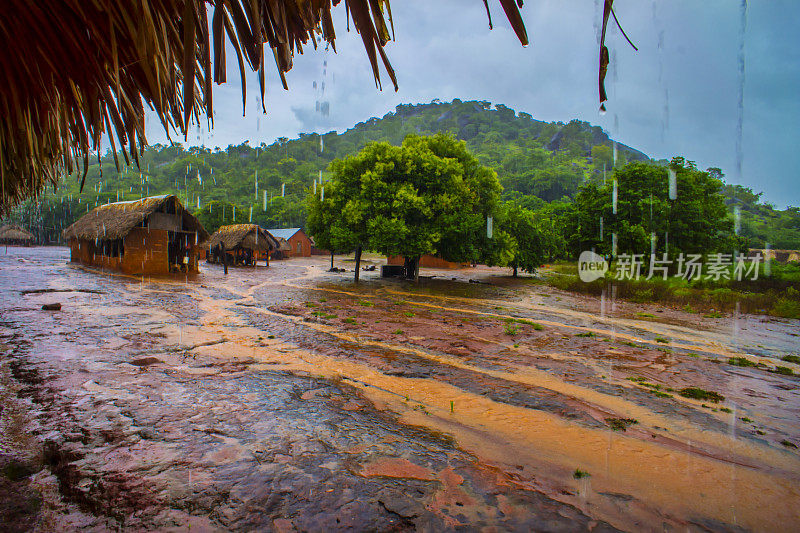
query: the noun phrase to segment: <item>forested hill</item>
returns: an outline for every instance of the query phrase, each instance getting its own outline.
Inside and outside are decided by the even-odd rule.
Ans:
[[[237,222],[251,220],[267,227],[303,226],[306,216],[302,200],[322,171],[323,182],[331,160],[357,153],[369,141],[384,141],[399,145],[408,133],[429,134],[448,132],[465,141],[481,163],[496,169],[507,198],[515,198],[528,207],[572,198],[584,181],[633,160],[649,161],[646,155],[630,147],[612,141],[600,127],[579,121],[547,123],[499,104],[482,101],[456,101],[400,106],[381,118],[371,118],[342,133],[301,134],[295,139],[282,138],[270,145],[252,146],[246,143],[225,148],[190,147],[154,145],[145,150],[138,169],[135,164],[116,171],[113,155],[109,153],[89,168],[83,193],[78,194],[78,184],[74,178],[66,178],[56,193],[47,193],[40,204],[30,204],[16,217],[30,226],[41,214],[41,224],[52,235],[93,206],[111,201],[135,199],[142,196],[171,193],[177,194],[190,209],[213,210],[212,202],[229,202],[224,221],[215,212],[214,223],[231,223],[235,204]],[[770,224],[762,211],[782,215],[757,201],[742,213],[746,219],[753,210],[758,211],[763,223],[752,231],[769,232]],[[782,247],[800,247],[800,230],[798,226],[795,234],[790,230]],[[787,223],[797,227],[800,216]],[[270,200],[264,210],[265,190]]]

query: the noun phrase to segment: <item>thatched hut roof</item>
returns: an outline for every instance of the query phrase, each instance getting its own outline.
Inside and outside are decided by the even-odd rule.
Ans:
[[[0,240],[17,241],[31,241],[35,240],[34,235],[18,225],[10,224],[0,227]]]
[[[4,0],[0,16],[0,106],[0,217],[23,198],[40,194],[49,183],[55,186],[62,175],[82,170],[84,178],[90,156],[101,148],[101,138],[105,133],[116,156],[118,144],[126,159],[137,159],[137,148],[145,143],[145,105],[156,112],[168,134],[179,129],[185,136],[190,120],[204,113],[213,124],[212,82],[226,82],[226,42],[232,43],[242,82],[242,96],[244,105],[246,66],[258,73],[263,102],[267,63],[274,61],[283,85],[287,86],[284,73],[291,69],[294,54],[310,42],[315,47],[323,40],[335,46],[335,34],[331,10],[341,0],[64,0],[54,1]],[[362,38],[376,83],[380,87],[379,61],[397,89],[396,78],[383,48],[391,37],[392,20],[389,0],[345,0],[349,20]],[[518,9],[523,0],[499,0],[520,41],[527,45],[527,35]]]
[[[218,245],[223,244],[227,250],[232,250],[238,246],[257,251],[268,251],[279,247],[278,241],[267,231],[255,224],[234,224],[220,227],[204,244],[205,248],[210,249]]]
[[[198,235],[198,243],[206,240],[209,235],[197,218],[184,209],[177,197],[173,195],[163,195],[136,200],[112,203],[97,207],[64,230],[63,235],[65,239],[75,238],[91,240],[100,239],[119,239],[127,235],[131,230],[140,225],[151,215],[156,212],[165,212],[169,210],[182,216],[183,227],[189,231],[196,231]]]
[[[292,249],[291,245],[290,245],[286,239],[282,237],[278,237],[277,240],[279,244],[279,245],[277,249],[280,251],[285,252],[289,251],[289,253]]]

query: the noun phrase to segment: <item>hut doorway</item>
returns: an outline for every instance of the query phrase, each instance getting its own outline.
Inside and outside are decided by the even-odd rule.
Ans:
[[[190,234],[184,232],[168,231],[168,264],[170,272],[187,272],[189,268],[189,240]]]

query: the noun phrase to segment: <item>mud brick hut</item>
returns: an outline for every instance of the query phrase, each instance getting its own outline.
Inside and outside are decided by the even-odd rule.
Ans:
[[[204,248],[208,251],[207,260],[211,263],[221,263],[223,259],[223,253],[227,255],[227,265],[246,265],[255,266],[258,260],[265,260],[269,267],[269,253],[280,248],[280,243],[267,231],[255,224],[234,224],[220,227],[204,244]]]
[[[6,225],[0,228],[0,245],[18,245],[29,246],[34,243],[35,239],[34,235],[17,225]]]
[[[428,255],[424,255],[420,257],[419,264],[420,268],[445,269],[460,269],[469,266],[469,263],[461,263],[448,261],[439,257]],[[398,266],[403,266],[405,263],[405,258],[402,256],[392,255],[394,256],[387,256],[387,265]]]
[[[279,254],[273,254],[273,257],[287,258],[290,257],[310,257],[312,254],[312,248],[313,244],[311,240],[301,228],[288,228],[284,229],[268,229],[267,231],[278,240],[283,239],[289,244],[289,250],[281,250]]]
[[[113,203],[98,207],[64,230],[63,235],[71,247],[71,261],[132,274],[166,274],[172,272],[198,272],[197,252],[209,235],[198,220],[188,212],[174,195],[163,195],[139,200]]]

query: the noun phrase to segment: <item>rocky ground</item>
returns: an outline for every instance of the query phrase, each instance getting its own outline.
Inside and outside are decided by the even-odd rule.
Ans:
[[[570,295],[487,268],[426,272],[419,284],[380,279],[369,271],[355,287],[351,272],[327,274],[328,258],[293,259],[255,268],[223,270],[206,264],[195,278],[139,279],[93,272],[68,264],[67,249],[10,249],[0,262],[0,521],[13,531],[125,530],[456,530],[787,530],[800,519],[800,377],[773,372],[778,365],[800,372],[800,366],[779,359],[800,349],[799,322],[753,316],[705,318],[680,311]],[[687,387],[720,395],[702,399],[681,396]],[[59,311],[43,311],[42,304],[61,302]]]

